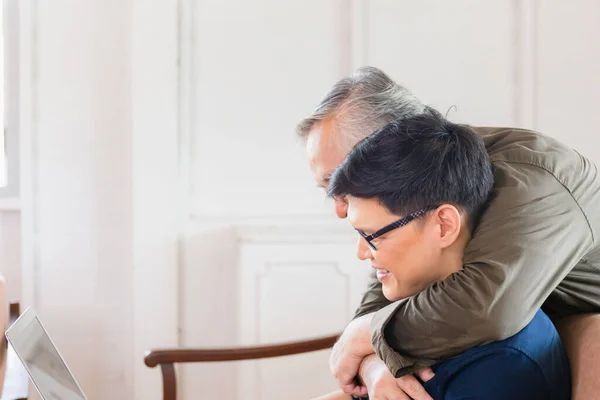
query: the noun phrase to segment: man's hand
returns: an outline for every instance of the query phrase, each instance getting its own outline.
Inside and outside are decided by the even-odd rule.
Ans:
[[[370,325],[374,314],[372,313],[355,319],[346,328],[337,342],[334,346],[330,356],[330,368],[333,375],[337,381],[339,386],[345,393],[360,397],[366,395],[366,388],[357,384],[355,380],[360,366],[363,359],[367,356],[375,352],[371,343]]]
[[[367,390],[370,400],[432,400],[431,396],[429,395],[418,380],[412,375],[407,375],[397,379],[392,375],[383,361],[374,354],[364,358],[359,369],[359,375]],[[417,372],[418,376],[425,382],[432,378],[434,374],[432,370],[428,368]]]

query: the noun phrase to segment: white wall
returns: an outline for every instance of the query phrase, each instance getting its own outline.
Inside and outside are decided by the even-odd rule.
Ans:
[[[160,374],[142,365],[143,351],[156,346],[226,346],[304,338],[340,330],[356,305],[368,268],[354,260],[354,235],[345,221],[335,221],[322,192],[315,188],[302,149],[293,132],[296,122],[310,111],[339,77],[366,63],[380,67],[427,102],[446,112],[452,105],[451,118],[476,124],[531,126],[565,141],[600,162],[597,109],[600,104],[599,2],[580,0],[567,3],[533,1],[371,1],[367,0],[255,1],[165,0],[158,2],[110,0],[81,2],[70,0],[48,2],[21,0],[20,104],[21,142],[21,218],[3,217],[0,241],[22,229],[21,292],[23,303],[35,305],[90,398],[159,399]],[[208,398],[301,399],[333,387],[322,354],[234,366],[222,364],[183,369],[184,398],[195,399],[201,390]],[[290,385],[281,377],[302,375],[310,384],[280,396]]]
[[[90,398],[133,398],[133,291],[131,194],[132,190],[130,72],[132,3],[121,1],[82,2],[65,0],[51,2],[21,1],[21,109],[23,253],[23,304],[35,306],[56,343]]]
[[[5,208],[7,200],[16,200],[19,196],[19,82],[19,4],[18,0],[5,0],[2,4],[2,44],[3,56],[1,61],[3,65],[2,89],[3,111],[2,119],[6,143],[2,146],[6,153],[7,181],[0,189],[0,209]]]
[[[561,2],[536,2],[535,12],[537,16],[535,58],[536,73],[534,79],[534,101],[533,120],[536,128],[557,138],[574,147],[600,164],[600,115],[598,111],[600,104],[600,80],[598,76],[600,68],[600,2],[595,0],[577,0],[568,4]]]
[[[25,306],[34,305],[89,398],[158,398],[161,390],[159,370],[149,370],[143,363],[144,352],[155,347],[177,346],[178,207],[177,42],[177,2],[173,0],[152,4],[145,1],[95,1],[83,2],[66,0],[57,2],[21,1],[21,127],[22,299]]]
[[[577,0],[569,3],[563,2],[528,0],[509,2],[501,0],[482,2],[467,0],[448,2],[432,1],[412,2],[391,1],[365,1],[363,23],[366,27],[365,63],[379,66],[416,93],[422,100],[449,114],[452,119],[473,124],[517,126],[539,130],[577,148],[596,161],[600,163],[600,142],[596,133],[600,128],[600,117],[596,110],[600,104],[600,81],[596,78],[600,67],[600,21],[600,3],[595,0]]]
[[[21,265],[20,246],[21,242],[20,237],[21,230],[20,221],[20,214],[19,210],[0,210],[0,273],[4,278],[6,282],[6,301],[18,301],[21,297]]]
[[[19,300],[21,295],[21,266],[20,257],[21,231],[19,195],[19,41],[19,9],[17,0],[5,0],[3,4],[3,71],[4,131],[6,135],[6,151],[8,155],[7,165],[8,169],[8,179],[7,186],[0,187],[0,273],[6,279],[7,295],[8,301]]]
[[[179,329],[179,239],[183,228],[181,218],[183,212],[181,190],[184,181],[181,172],[181,130],[179,124],[178,40],[179,29],[178,0],[166,0],[159,2],[149,2],[145,0],[134,0],[131,44],[131,129],[130,160],[132,172],[128,187],[131,195],[131,210],[127,216],[133,223],[132,241],[133,245],[133,314],[133,379],[134,399],[158,399],[162,391],[159,369],[149,370],[142,362],[142,355],[151,348],[177,346]]]

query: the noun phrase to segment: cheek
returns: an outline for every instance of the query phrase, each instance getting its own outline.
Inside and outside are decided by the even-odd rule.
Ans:
[[[408,251],[403,254],[398,254],[393,263],[390,263],[390,271],[399,285],[407,287],[411,287],[419,282],[424,278],[423,275],[424,270],[422,257],[415,256],[412,251]]]
[[[432,256],[425,243],[417,239],[415,240],[406,240],[401,243],[399,242],[388,248],[386,252],[379,252],[376,262],[380,265],[390,271],[394,279],[390,281],[386,288],[384,284],[384,295],[389,299],[394,298],[395,300],[413,295],[422,290],[431,283],[432,270],[430,261]]]
[[[380,251],[374,252],[374,259],[377,264],[391,272],[394,275],[401,274],[403,269],[402,266],[405,265],[406,256],[406,252],[400,251],[399,247],[394,246],[394,248],[388,249],[384,251]]]
[[[419,249],[419,237],[410,232],[402,236],[393,238],[386,242],[382,243],[382,251],[376,253],[376,263],[387,269],[396,276],[406,276],[414,269],[410,267],[415,265],[423,255]]]

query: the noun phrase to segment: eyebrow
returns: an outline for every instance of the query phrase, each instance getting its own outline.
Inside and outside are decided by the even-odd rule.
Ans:
[[[378,229],[373,229],[369,227],[358,227],[351,224],[351,225],[355,230],[360,231],[364,233],[366,233],[368,232],[369,234],[374,232]]]

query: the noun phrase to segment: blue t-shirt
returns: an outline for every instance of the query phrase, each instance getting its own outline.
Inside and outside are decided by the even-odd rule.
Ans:
[[[570,371],[567,357],[558,333],[549,318],[540,310],[523,330],[508,339],[472,348],[455,358],[444,361],[432,367],[435,373],[435,378],[423,384],[425,388],[434,399],[457,400],[483,399],[488,400],[566,400],[570,399],[571,389]]]

